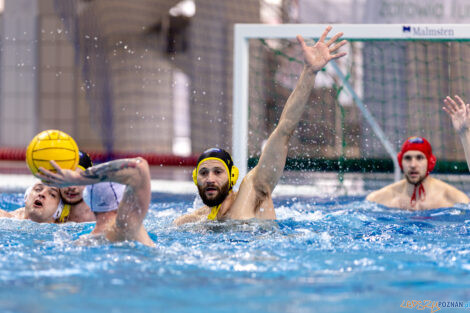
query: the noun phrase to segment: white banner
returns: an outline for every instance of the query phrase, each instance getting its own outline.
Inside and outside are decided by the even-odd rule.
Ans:
[[[320,6],[318,0],[299,0],[299,18],[301,23],[410,23],[414,24],[425,23],[446,23],[453,24],[470,23],[470,0],[323,0]]]
[[[368,0],[367,2],[364,19],[364,23],[450,23],[454,24],[459,23],[466,23],[470,22],[470,0],[378,0]]]

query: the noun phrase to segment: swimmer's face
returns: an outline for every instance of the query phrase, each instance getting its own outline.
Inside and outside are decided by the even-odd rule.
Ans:
[[[68,186],[70,187],[60,188],[60,194],[64,203],[67,204],[74,205],[79,203],[83,201],[83,192],[85,188],[85,186]],[[80,172],[84,170],[78,168],[77,167],[76,172]]]
[[[427,159],[424,153],[415,150],[411,150],[406,152],[403,156],[402,163],[404,175],[407,181],[412,184],[417,184],[421,182],[426,176],[427,171],[428,163]]]
[[[197,175],[197,187],[203,203],[211,207],[222,203],[225,199],[229,192],[229,188],[228,174],[222,162],[217,160],[208,160],[201,163]]]
[[[25,210],[28,217],[32,220],[36,222],[53,222],[53,216],[57,209],[60,201],[60,196],[59,189],[55,187],[51,187],[47,186],[42,183],[36,183],[27,197],[25,202]]]

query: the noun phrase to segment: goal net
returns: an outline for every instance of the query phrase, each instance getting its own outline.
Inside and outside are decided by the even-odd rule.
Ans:
[[[333,33],[342,31],[349,44],[343,48],[349,55],[330,64],[319,74],[306,111],[290,143],[286,169],[349,172],[395,172],[396,180],[400,173],[394,157],[405,139],[411,136],[422,136],[428,139],[438,160],[435,172],[440,173],[466,174],[468,170],[460,142],[452,127],[449,117],[442,111],[443,99],[448,95],[459,95],[468,101],[470,46],[470,33],[464,25],[333,25]],[[233,146],[236,163],[241,164],[241,173],[256,164],[264,142],[276,125],[288,96],[292,91],[303,66],[301,50],[294,37],[299,34],[313,42],[322,32],[327,25],[269,25],[239,24],[235,26]]]

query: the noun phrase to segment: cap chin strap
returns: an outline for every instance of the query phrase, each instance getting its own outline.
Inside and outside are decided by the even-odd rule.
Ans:
[[[211,206],[211,211],[208,216],[208,220],[216,220],[216,218],[222,204],[222,203],[216,206],[212,207]]]
[[[424,199],[425,197],[425,190],[422,184],[420,183],[418,188],[418,185],[415,185],[414,188],[410,203],[413,208],[416,204],[417,200],[417,196],[416,195],[418,190],[418,199]]]
[[[53,215],[54,220],[58,220],[61,216],[64,208],[64,204],[61,198],[60,201],[58,205],[57,209]]]
[[[410,203],[412,207],[416,207],[415,206],[418,200],[425,199],[426,194],[425,189],[422,183],[424,180],[428,175],[428,172],[425,177],[422,181],[417,184],[414,185],[413,193],[410,200]]]

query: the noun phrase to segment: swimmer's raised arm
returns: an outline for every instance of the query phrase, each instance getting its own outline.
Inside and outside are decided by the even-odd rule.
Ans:
[[[266,192],[272,192],[283,172],[286,160],[288,148],[288,142],[297,126],[307,106],[308,100],[313,88],[316,75],[330,60],[337,59],[347,54],[345,52],[333,54],[342,46],[346,43],[346,40],[336,43],[344,33],[339,33],[334,36],[325,43],[326,38],[332,27],[328,26],[325,30],[318,41],[312,46],[307,46],[302,37],[298,34],[297,39],[302,48],[304,60],[304,68],[294,90],[288,99],[286,103],[277,126],[269,138],[260,157],[259,163],[253,170],[254,179],[261,185],[266,185],[271,189]]]
[[[134,158],[132,159],[121,159],[108,162],[87,168],[85,171],[78,172],[60,168],[54,160],[50,162],[57,172],[55,173],[49,171],[43,168],[39,168],[39,172],[36,176],[46,183],[47,183],[61,187],[66,187],[76,185],[87,185],[107,181],[111,181],[127,185],[133,185],[133,180],[138,179],[139,174],[138,167],[139,163],[146,162],[143,158]]]
[[[443,110],[450,116],[453,126],[455,130],[459,136],[465,153],[466,159],[469,168],[470,170],[470,104],[466,104],[458,95],[455,95],[456,102],[452,97],[448,96],[444,99],[444,105]]]
[[[116,219],[109,229],[106,230],[106,237],[112,241],[135,240],[139,241],[147,245],[153,245],[152,241],[149,237],[142,224],[148,210],[151,196],[149,167],[147,161],[142,158],[135,158],[131,159],[122,159],[112,161],[88,168],[87,170],[78,172],[70,170],[62,169],[52,160],[51,163],[58,173],[54,173],[43,168],[39,168],[39,172],[36,176],[47,184],[63,187],[74,185],[86,185],[106,181],[110,181],[125,184],[126,188],[118,209]]]

